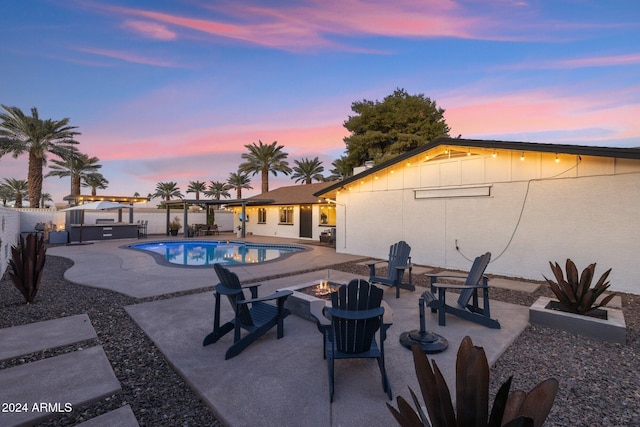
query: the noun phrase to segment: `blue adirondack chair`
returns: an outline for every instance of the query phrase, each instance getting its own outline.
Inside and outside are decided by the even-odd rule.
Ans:
[[[237,355],[252,343],[263,335],[273,327],[277,325],[277,339],[282,338],[284,334],[283,319],[290,314],[289,310],[284,308],[284,304],[288,296],[292,294],[292,291],[280,291],[268,296],[259,298],[257,289],[259,285],[242,286],[236,274],[216,263],[214,269],[220,281],[215,288],[215,310],[213,331],[203,339],[203,346],[217,342],[220,338],[234,329],[234,343],[226,352],[225,359],[229,359]],[[221,297],[227,297],[235,313],[235,318],[220,326]],[[246,299],[242,289],[250,288],[251,299]],[[275,300],[275,305],[266,302]],[[243,329],[249,332],[242,336]]]
[[[391,387],[386,373],[384,355],[384,342],[387,330],[392,324],[391,320],[392,314],[390,308],[381,306],[383,294],[382,289],[370,284],[366,280],[354,279],[347,285],[342,285],[337,292],[332,293],[332,307],[326,309],[324,301],[316,301],[311,303],[310,308],[311,314],[317,319],[318,329],[324,334],[324,357],[328,363],[330,401],[333,402],[334,391],[335,363],[336,359],[371,358],[376,359],[381,373],[383,389],[391,401],[392,397]],[[379,345],[376,339],[375,335],[379,330]]]
[[[411,291],[415,291],[415,287],[412,283],[412,269],[410,253],[411,248],[404,240],[390,246],[387,271],[386,277],[380,277],[376,276],[376,263],[367,263],[370,273],[369,282],[386,285],[392,287],[396,286],[396,298],[399,298],[401,288]],[[403,278],[406,270],[408,270],[408,283],[403,283]]]
[[[469,273],[466,277],[464,284],[451,284],[439,283],[437,280],[451,278],[464,278],[464,276],[452,275],[426,274],[430,278],[431,290],[423,292],[422,296],[433,312],[438,312],[438,323],[442,326],[446,326],[446,313],[452,314],[470,321],[495,329],[500,329],[500,324],[496,319],[491,319],[489,298],[488,279],[484,274],[492,254],[488,252],[475,259]],[[461,291],[455,306],[446,304],[446,289],[456,289]],[[479,291],[482,291],[482,306],[479,305]]]

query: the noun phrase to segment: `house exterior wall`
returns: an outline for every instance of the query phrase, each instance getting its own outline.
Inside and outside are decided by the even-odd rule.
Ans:
[[[279,237],[301,239],[300,234],[300,205],[286,205],[293,208],[293,224],[279,224],[281,206],[266,205],[264,206],[255,206],[247,207],[246,210],[249,220],[245,225],[245,229],[246,233],[263,236],[275,236]],[[320,225],[320,205],[312,204],[312,237],[308,240],[319,240],[321,232],[335,227],[335,225]],[[261,207],[266,209],[266,223],[258,223],[258,211]],[[234,229],[236,230],[241,224],[237,215],[241,212],[241,208],[234,208]]]
[[[555,154],[501,151],[494,157],[490,150],[476,150],[469,156],[438,160],[412,159],[409,165],[401,165],[364,178],[338,194],[338,225],[336,251],[341,252],[383,258],[387,257],[389,246],[399,240],[406,240],[412,248],[413,263],[467,271],[473,258],[488,250],[493,254],[487,273],[539,280],[552,275],[548,261],[559,262],[563,267],[567,258],[573,259],[581,270],[593,261],[597,263],[596,276],[612,267],[610,278],[613,290],[640,294],[640,277],[637,256],[640,251],[640,224],[636,219],[640,206],[640,161],[559,154],[557,163]]]

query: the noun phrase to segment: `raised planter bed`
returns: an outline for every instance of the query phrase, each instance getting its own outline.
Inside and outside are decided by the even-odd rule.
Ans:
[[[541,296],[530,308],[529,313],[529,319],[531,324],[552,328],[601,340],[625,344],[626,342],[626,325],[622,310],[606,307],[601,308],[597,310],[606,318],[601,318],[576,314],[556,309],[560,303],[556,300],[546,297]]]

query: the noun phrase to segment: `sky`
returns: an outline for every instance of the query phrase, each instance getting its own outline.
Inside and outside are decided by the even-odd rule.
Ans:
[[[362,100],[381,101],[399,87],[411,94],[424,94],[445,110],[444,117],[454,137],[618,147],[640,147],[640,4],[632,0],[298,0],[207,1],[203,0],[3,0],[0,18],[0,104],[18,107],[28,114],[34,106],[42,119],[69,119],[79,132],[79,151],[99,159],[109,186],[97,194],[126,195],[154,193],[158,182],[175,181],[185,196],[190,181],[226,181],[231,172],[236,172],[247,144],[278,142],[288,154],[288,161],[319,158],[329,176],[332,162],[345,153],[345,121],[352,115],[351,104]],[[27,179],[27,156],[0,158],[0,178]],[[70,192],[70,178],[46,177],[42,188],[58,203]],[[296,184],[290,176],[270,176],[270,189]],[[243,197],[260,194],[260,175],[253,175],[250,190],[243,190]]]

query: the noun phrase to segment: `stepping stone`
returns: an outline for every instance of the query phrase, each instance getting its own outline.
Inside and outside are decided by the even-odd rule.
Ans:
[[[489,280],[489,286],[498,288],[507,289],[525,292],[532,293],[538,290],[541,284],[536,283],[500,278],[493,278]]]
[[[111,427],[115,426],[122,427],[138,427],[139,425],[131,408],[128,404],[117,409],[88,420],[87,421],[77,425],[76,427]]]
[[[5,426],[32,424],[53,417],[59,413],[69,412],[78,407],[120,392],[121,388],[101,345],[82,350],[21,365],[16,367],[0,370],[0,401],[3,405],[13,403],[19,405],[20,412],[15,408],[0,408],[12,410],[5,412],[0,409],[0,425]]]
[[[62,318],[1,329],[0,330],[0,362],[28,354],[96,338],[96,333],[87,315],[81,314]]]

